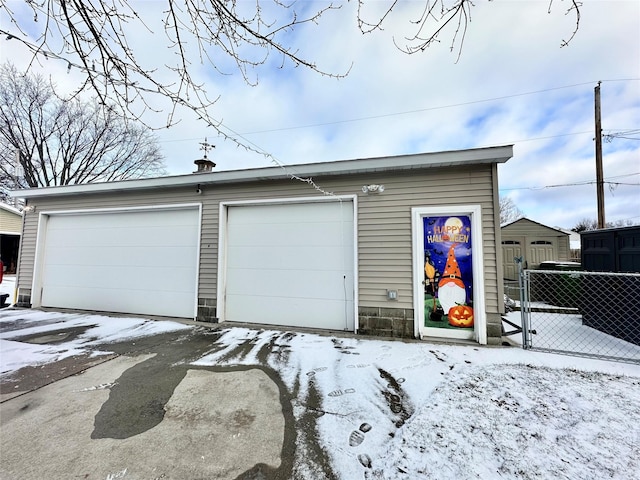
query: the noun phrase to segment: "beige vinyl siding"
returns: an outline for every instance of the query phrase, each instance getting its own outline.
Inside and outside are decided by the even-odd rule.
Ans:
[[[519,239],[525,242],[523,246],[528,248],[531,241],[540,240],[554,240],[558,258],[554,259],[560,261],[567,261],[571,259],[570,250],[569,235],[557,230],[524,218],[505,226],[501,230],[501,234],[502,240],[507,239]]]
[[[23,212],[24,217],[21,241],[18,257],[18,261],[16,285],[23,293],[30,294],[30,290],[32,286],[33,273],[35,260],[35,253],[37,226],[37,213],[29,212],[31,213]],[[27,201],[27,206],[30,205]]]
[[[321,188],[336,195],[357,195],[359,306],[412,308],[412,258],[411,207],[481,204],[482,214],[486,308],[489,313],[499,312],[495,235],[496,227],[493,212],[494,167],[490,164],[469,167],[438,168],[379,174],[365,174],[318,177],[313,179]],[[294,180],[271,180],[230,184],[205,184],[201,186],[202,193],[197,195],[195,187],[188,187],[93,194],[78,196],[33,198],[29,203],[37,207],[37,212],[28,213],[25,224],[25,240],[21,255],[20,288],[31,288],[38,211],[77,209],[112,208],[179,203],[203,203],[199,281],[199,298],[216,298],[219,202],[299,197],[317,197],[323,195],[307,184]],[[385,191],[381,194],[362,194],[361,187],[369,184],[385,184]],[[390,302],[386,298],[387,289],[398,289],[398,301]]]
[[[6,210],[0,208],[0,232],[5,233],[11,233],[20,234],[22,227],[22,216]]]
[[[523,218],[502,228],[503,235],[525,236],[538,237],[550,236],[555,237],[563,235],[563,233],[556,230]]]
[[[571,260],[570,244],[569,235],[567,235],[558,238],[558,256],[559,256],[558,260],[563,261],[567,261]]]

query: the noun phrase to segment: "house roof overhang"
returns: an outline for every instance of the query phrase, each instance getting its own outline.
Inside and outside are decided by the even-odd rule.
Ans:
[[[513,145],[406,155],[290,165],[202,173],[101,183],[58,186],[12,191],[10,196],[21,198],[31,198],[72,195],[106,192],[169,188],[194,185],[241,183],[256,181],[288,179],[295,175],[302,178],[397,171],[484,164],[504,163],[513,156]]]
[[[1,209],[17,216],[20,217],[22,216],[22,212],[18,209],[9,205],[2,203],[0,203],[0,209]]]

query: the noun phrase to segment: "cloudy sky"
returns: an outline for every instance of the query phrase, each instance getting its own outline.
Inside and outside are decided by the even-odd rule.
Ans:
[[[206,137],[217,148],[208,156],[217,163],[216,169],[225,170],[273,165],[274,159],[285,165],[514,144],[514,157],[499,168],[500,194],[511,198],[527,217],[547,225],[571,228],[582,218],[596,218],[594,131],[594,89],[601,80],[602,127],[608,141],[603,142],[606,220],[640,222],[640,5],[637,0],[585,0],[580,10],[580,28],[568,47],[561,48],[562,41],[571,37],[576,21],[568,0],[555,0],[549,13],[549,0],[510,0],[478,1],[472,12],[462,51],[449,49],[453,31],[445,32],[442,42],[411,56],[398,50],[414,32],[409,21],[419,15],[424,2],[414,0],[400,2],[384,23],[384,30],[364,35],[357,28],[356,2],[338,2],[343,8],[326,14],[317,22],[287,34],[286,41],[324,71],[348,76],[336,79],[284,63],[275,55],[249,75],[259,83],[251,87],[225,60],[217,60],[224,76],[207,64],[193,63],[193,75],[206,86],[209,96],[219,100],[208,110],[226,132],[256,149],[271,154],[271,158],[238,147],[233,141],[225,140],[188,110],[178,110],[179,125],[157,132],[170,175],[187,174],[194,170],[193,160],[203,157],[199,144]],[[148,64],[160,66],[170,61],[169,51],[162,47],[164,35],[161,22],[164,1],[131,2],[141,14],[149,14],[147,25],[154,34],[135,32],[135,46]],[[51,75],[59,86],[71,85],[76,78],[65,63],[50,59],[31,71]],[[24,67],[28,54],[15,42],[2,45],[1,58]],[[373,19],[387,0],[365,2],[364,17]],[[147,114],[147,122],[161,127],[166,120],[166,105],[163,113]],[[304,12],[327,6],[328,2],[298,2]],[[8,0],[8,4],[19,13],[24,0]]]

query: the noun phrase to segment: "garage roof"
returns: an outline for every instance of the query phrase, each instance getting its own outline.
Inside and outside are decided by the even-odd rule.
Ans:
[[[300,177],[329,176],[431,168],[496,163],[504,163],[513,156],[513,145],[506,146],[393,156],[280,166],[273,166],[240,170],[218,171],[203,173],[102,183],[58,186],[15,191],[11,192],[11,197],[30,198],[104,192],[174,187],[179,186],[234,183],[261,180],[287,179],[294,175]]]

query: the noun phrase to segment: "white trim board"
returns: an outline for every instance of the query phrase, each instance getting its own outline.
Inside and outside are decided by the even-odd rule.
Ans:
[[[504,163],[513,156],[513,145],[471,149],[358,159],[281,166],[210,172],[176,176],[130,180],[102,183],[58,186],[11,191],[10,196],[20,198],[31,198],[90,193],[139,190],[170,187],[249,182],[264,180],[290,179],[294,175],[301,178],[382,172],[470,165]]]
[[[47,306],[55,306],[61,308],[71,308],[86,309],[81,306],[67,305],[44,305],[43,298],[44,273],[47,268],[45,254],[48,249],[49,224],[55,219],[62,219],[77,216],[80,221],[84,217],[88,219],[101,215],[109,215],[112,221],[117,219],[117,214],[140,213],[162,214],[162,212],[171,212],[182,211],[189,212],[189,223],[181,225],[180,230],[166,230],[170,226],[158,223],[157,217],[129,217],[136,219],[145,218],[161,229],[165,227],[166,234],[156,238],[157,242],[151,242],[155,247],[144,248],[149,242],[145,241],[137,245],[132,245],[133,251],[127,247],[127,243],[118,241],[105,243],[105,249],[120,252],[116,257],[121,258],[132,257],[121,264],[123,271],[130,267],[135,269],[136,262],[140,262],[140,268],[156,271],[153,282],[144,281],[138,285],[144,288],[164,279],[167,286],[166,296],[158,299],[159,304],[173,298],[176,303],[181,296],[182,300],[174,305],[167,303],[165,308],[158,307],[157,311],[134,311],[138,303],[133,298],[134,293],[117,286],[111,279],[108,283],[109,287],[113,286],[117,292],[119,288],[122,293],[119,303],[115,301],[116,309],[102,308],[97,307],[104,301],[95,291],[90,292],[95,298],[96,310],[103,311],[114,311],[122,313],[148,314],[189,318],[196,318],[199,281],[199,265],[202,222],[202,206],[198,203],[186,203],[135,207],[86,209],[58,211],[53,210],[39,212],[39,219],[37,231],[31,302],[34,307]],[[81,250],[84,255],[83,260],[79,260],[76,266],[69,267],[76,268],[90,269],[93,263],[87,257],[94,241],[86,243],[86,247]],[[161,256],[170,254],[177,255],[171,258],[176,266],[174,273],[182,276],[182,280],[175,284],[175,289],[171,290],[172,281],[178,281],[179,276],[172,277],[171,261],[163,262]],[[116,270],[103,262],[97,262],[103,266],[96,268],[96,276],[98,271],[104,270],[109,273],[109,278],[117,274]],[[51,287],[46,291],[59,290],[64,287],[58,282],[50,283]],[[128,225],[122,224],[125,229],[137,228],[130,218]],[[152,290],[158,292],[164,291],[164,284],[158,283],[157,288]],[[91,232],[83,229],[78,233],[91,237]],[[55,297],[49,296],[47,302],[56,301]],[[179,242],[174,245],[172,240],[166,239],[175,238]],[[132,305],[133,310],[127,311],[127,304]],[[123,277],[123,285],[128,279],[125,273]],[[188,301],[190,291],[193,291],[193,297]],[[135,291],[138,284],[130,286]],[[138,232],[144,234],[144,230],[138,228]],[[91,305],[92,301],[85,301],[86,305]],[[188,261],[191,251],[194,256]],[[95,224],[95,228],[101,228],[99,224]],[[135,272],[134,277],[143,270]],[[162,240],[170,242],[163,244]],[[163,270],[164,263],[168,264]],[[109,294],[105,288],[105,295]],[[152,257],[157,259],[151,262]],[[186,238],[190,239],[185,243]],[[142,279],[147,277],[138,277]]]
[[[219,235],[218,258],[217,313],[220,322],[227,321],[227,301],[226,297],[229,265],[228,260],[228,243],[229,209],[233,208],[286,205],[301,205],[317,203],[324,203],[347,202],[353,206],[352,253],[353,259],[350,265],[346,265],[353,280],[345,286],[351,290],[346,293],[353,298],[353,310],[347,314],[347,318],[353,318],[347,322],[353,322],[353,326],[345,324],[345,329],[356,332],[358,326],[357,316],[358,294],[357,287],[358,283],[357,270],[357,201],[356,195],[336,196],[332,195],[323,197],[311,197],[279,198],[252,200],[220,202],[219,209]],[[262,323],[258,318],[254,323]],[[298,326],[304,326],[303,322]]]

